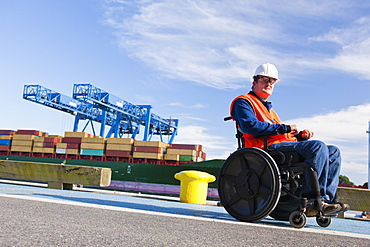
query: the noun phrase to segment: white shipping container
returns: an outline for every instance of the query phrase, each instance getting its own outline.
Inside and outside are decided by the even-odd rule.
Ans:
[[[66,149],[64,148],[56,148],[56,153],[59,154],[66,154]]]

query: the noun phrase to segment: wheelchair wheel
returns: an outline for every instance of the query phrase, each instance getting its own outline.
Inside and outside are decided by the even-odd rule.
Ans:
[[[316,220],[317,224],[321,227],[327,227],[331,224],[332,220],[332,218],[328,217],[323,218],[317,217]]]
[[[218,190],[221,203],[229,214],[240,221],[253,222],[261,220],[267,216],[273,211],[279,200],[281,183],[279,170],[274,160],[263,150],[255,148],[243,148],[230,155],[221,168],[218,180]]]
[[[306,225],[307,219],[306,215],[305,214],[301,214],[300,211],[295,211],[291,213],[289,217],[289,221],[292,226],[296,228],[302,228]]]

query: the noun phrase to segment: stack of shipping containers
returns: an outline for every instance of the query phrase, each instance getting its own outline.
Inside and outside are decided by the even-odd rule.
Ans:
[[[204,161],[206,156],[201,145],[181,144],[169,144],[158,141],[139,141],[129,138],[107,138],[99,137],[83,132],[65,132],[64,136],[50,135],[47,133],[36,130],[20,130],[16,131],[10,130],[0,130],[0,152],[4,152],[37,153],[76,156],[94,156],[115,158],[119,158],[123,157],[128,158],[139,159],[162,160],[179,162],[195,162]]]

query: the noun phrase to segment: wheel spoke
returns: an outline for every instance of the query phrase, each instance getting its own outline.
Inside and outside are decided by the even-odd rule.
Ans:
[[[265,169],[267,165],[267,163],[265,162],[262,163],[261,161],[261,164],[257,167],[256,171],[255,171],[258,176],[260,177]]]
[[[240,166],[241,164],[241,170],[249,169],[249,165],[248,160],[243,156],[245,155],[241,154],[239,156]]]
[[[229,207],[235,204],[241,200],[241,198],[238,194],[234,194],[231,199],[227,201],[227,206],[229,206]]]
[[[236,178],[235,176],[227,174],[223,174],[225,175],[222,175],[222,178],[229,181],[234,182]]]
[[[261,185],[259,189],[259,191],[261,194],[265,194],[270,195],[272,192],[271,188],[266,187],[262,185]]]

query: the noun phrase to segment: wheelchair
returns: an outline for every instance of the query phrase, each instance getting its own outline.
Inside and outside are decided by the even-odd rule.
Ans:
[[[335,214],[330,214],[324,215],[322,208],[322,203],[317,173],[314,169],[304,162],[303,158],[296,152],[288,152],[272,151],[268,149],[267,142],[267,137],[264,138],[265,146],[264,150],[252,147],[243,147],[243,137],[237,128],[238,149],[227,158],[221,167],[218,178],[218,191],[221,204],[229,214],[238,220],[246,222],[257,222],[269,216],[277,220],[284,221],[288,221],[294,228],[301,228],[305,226],[307,221],[307,217],[305,213],[307,207],[314,203],[318,212],[316,219],[317,224],[322,227],[328,227],[331,223],[333,217],[338,216]],[[230,120],[230,117],[225,117],[225,121]]]

